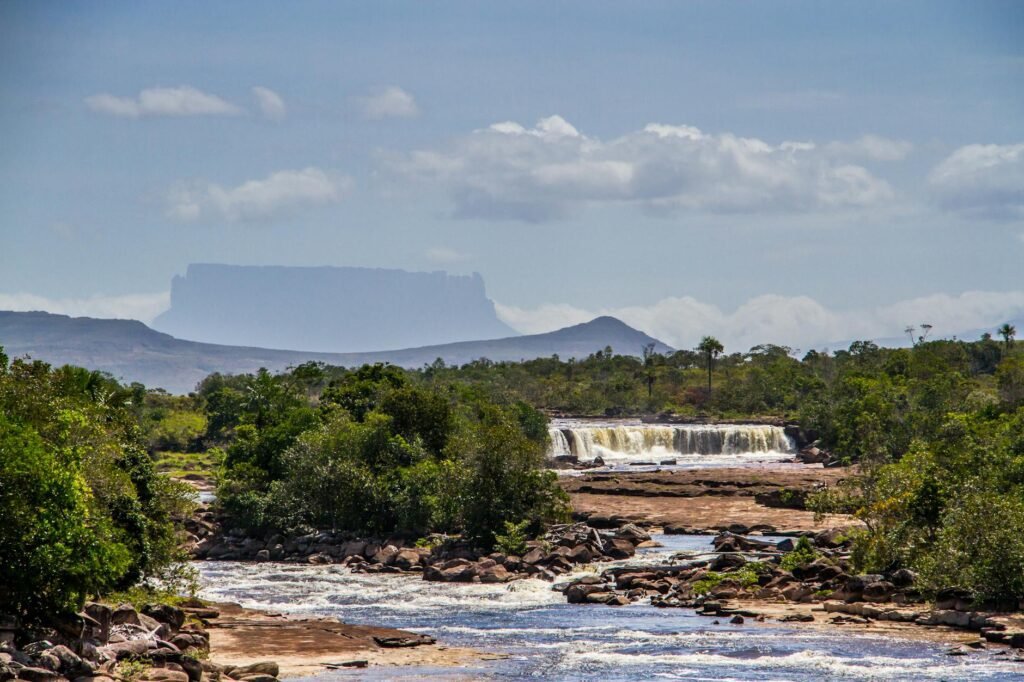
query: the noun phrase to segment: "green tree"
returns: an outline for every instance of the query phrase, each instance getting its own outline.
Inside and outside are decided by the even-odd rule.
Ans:
[[[696,350],[705,356],[707,371],[707,389],[709,398],[712,391],[712,373],[714,361],[724,350],[723,344],[714,337],[710,336],[705,336],[698,345]]]
[[[1013,345],[1016,332],[1015,326],[1005,322],[996,332],[1003,338],[1005,347],[1009,350]]]

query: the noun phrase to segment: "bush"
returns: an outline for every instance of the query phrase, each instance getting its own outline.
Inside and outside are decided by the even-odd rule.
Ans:
[[[522,556],[526,551],[526,545],[527,537],[526,530],[530,522],[526,521],[518,523],[513,523],[509,521],[504,521],[505,533],[495,536],[495,550],[507,556]]]
[[[795,568],[806,565],[816,560],[819,555],[813,548],[806,536],[801,536],[797,542],[793,551],[786,553],[783,557],[779,565],[782,570],[791,571]]]
[[[187,511],[192,500],[185,486],[157,476],[145,448],[135,415],[129,409],[134,391],[101,374],[72,367],[52,369],[44,363],[17,360],[10,365],[0,352],[0,520],[0,612],[11,612],[37,624],[79,607],[87,597],[149,580],[186,578],[172,518]]]

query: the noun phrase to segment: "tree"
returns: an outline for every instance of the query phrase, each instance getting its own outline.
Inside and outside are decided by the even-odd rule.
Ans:
[[[714,359],[725,350],[720,341],[711,336],[704,336],[695,350],[705,355],[706,359],[708,375],[708,394],[710,398],[712,388],[712,372]]]
[[[653,392],[653,387],[656,380],[657,368],[657,363],[661,356],[656,352],[654,343],[649,343],[643,347],[642,351],[644,368],[644,375],[647,387],[648,399],[652,398]]]
[[[1012,347],[1016,331],[1015,326],[1005,322],[996,332],[1003,338],[1005,347],[1008,349]]]

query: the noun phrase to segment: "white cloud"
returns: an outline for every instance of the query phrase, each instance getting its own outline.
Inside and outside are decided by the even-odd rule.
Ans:
[[[499,317],[512,327],[524,333],[540,333],[590,320],[600,315],[611,315],[677,348],[693,348],[704,335],[711,334],[722,340],[729,352],[744,351],[757,344],[770,343],[806,349],[845,340],[883,338],[901,338],[907,325],[932,324],[932,337],[947,337],[975,329],[994,328],[1003,322],[1024,315],[1024,291],[1005,292],[967,292],[957,296],[941,294],[906,300],[875,308],[843,311],[831,310],[807,296],[763,295],[750,299],[731,313],[689,297],[666,298],[651,305],[588,310],[565,304],[547,304],[531,309],[495,304]]]
[[[447,247],[435,247],[426,250],[424,254],[427,259],[435,263],[442,264],[452,264],[470,259],[470,255]]]
[[[869,136],[841,147],[803,142],[784,142],[778,145],[726,133],[709,135],[692,126],[652,123],[642,129],[608,141],[587,137],[560,116],[550,116],[530,128],[508,120],[458,138],[447,150],[419,150],[384,160],[398,174],[436,183],[449,191],[458,217],[504,218],[537,222],[564,217],[585,206],[631,203],[653,211],[693,210],[718,213],[830,211],[879,205],[893,198],[890,186],[863,167],[846,161],[846,157],[895,158],[907,151],[905,144]]]
[[[271,120],[282,120],[285,116],[287,111],[285,103],[278,93],[268,88],[261,86],[256,86],[251,89],[263,116]]]
[[[61,298],[53,299],[26,293],[0,294],[0,310],[19,311],[42,311],[76,317],[80,316],[102,318],[135,319],[148,324],[158,315],[168,309],[170,302],[170,292],[151,294],[134,294],[115,296],[103,296],[99,295],[83,298]]]
[[[239,115],[243,110],[219,97],[186,85],[167,88],[163,87],[143,89],[137,97],[120,97],[105,93],[94,95],[86,98],[85,103],[91,109],[98,112],[121,117],[137,118],[151,116]]]
[[[848,142],[836,141],[825,146],[827,150],[839,156],[846,156],[877,161],[897,161],[906,158],[913,149],[913,145],[909,142],[901,140],[896,140],[870,134],[866,134],[856,140]]]
[[[367,95],[356,98],[356,102],[365,117],[370,119],[399,118],[411,118],[419,115],[419,109],[414,97],[409,93],[396,86],[390,86],[373,91]]]
[[[276,172],[264,179],[250,180],[234,187],[223,187],[217,184],[180,186],[170,191],[168,212],[171,217],[183,221],[194,221],[202,218],[223,219],[232,222],[258,221],[290,211],[337,202],[346,194],[352,183],[348,176],[330,174],[318,168],[309,167],[301,170],[287,170]]]
[[[948,209],[979,217],[992,218],[1024,219],[1024,143],[1012,145],[974,144],[959,148],[934,168],[929,175],[928,180],[934,199],[942,206]]]

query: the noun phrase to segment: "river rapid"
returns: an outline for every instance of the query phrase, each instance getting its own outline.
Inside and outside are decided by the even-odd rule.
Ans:
[[[547,582],[526,579],[503,585],[432,583],[412,576],[356,574],[342,567],[295,564],[208,562],[199,564],[205,598],[287,613],[332,616],[350,623],[392,626],[435,636],[441,645],[462,646],[509,654],[505,660],[483,661],[469,669],[407,667],[325,672],[317,680],[360,678],[396,680],[439,679],[641,680],[651,679],[717,680],[1023,680],[1024,668],[986,652],[964,657],[947,657],[945,645],[847,633],[840,628],[822,629],[748,620],[742,626],[698,615],[688,609],[661,609],[642,603],[617,608],[592,605],[571,605]],[[703,552],[711,547],[708,536],[655,536],[665,547],[642,550],[626,564],[659,563],[680,551]]]

